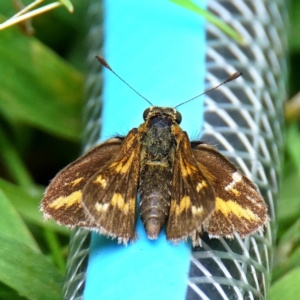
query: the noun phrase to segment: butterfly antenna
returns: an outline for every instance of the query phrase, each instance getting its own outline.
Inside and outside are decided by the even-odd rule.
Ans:
[[[104,58],[100,56],[95,56],[102,65],[103,66],[109,70],[117,77],[126,85],[137,94],[145,100],[152,106],[154,105],[146,98],[137,91],[123,79],[113,70]]]
[[[174,107],[175,108],[176,108],[193,100],[197,98],[214,90],[227,83],[236,79],[242,75],[242,73],[240,72],[236,72],[234,73],[221,83],[214,87],[209,89],[202,93],[190,99],[185,101]]]

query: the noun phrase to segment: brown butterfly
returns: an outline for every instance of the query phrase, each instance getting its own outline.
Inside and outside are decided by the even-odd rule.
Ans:
[[[261,229],[268,220],[266,205],[255,184],[239,172],[234,165],[214,148],[202,142],[190,142],[187,133],[180,128],[181,114],[174,108],[152,106],[144,111],[144,123],[137,128],[133,128],[125,138],[113,138],[97,146],[59,172],[47,188],[41,206],[45,219],[52,218],[60,224],[70,227],[77,226],[97,231],[113,238],[118,238],[118,242],[126,244],[137,237],[135,229],[137,214],[137,194],[140,194],[139,211],[149,239],[156,239],[165,223],[167,239],[176,242],[191,237],[194,246],[201,245],[200,234],[204,229],[212,236],[233,238],[233,233],[237,232],[244,237]],[[102,64],[114,72],[103,58],[98,57]],[[236,74],[221,84],[236,78]]]

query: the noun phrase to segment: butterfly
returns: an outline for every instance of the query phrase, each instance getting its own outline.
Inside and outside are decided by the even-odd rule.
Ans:
[[[45,219],[53,218],[58,223],[72,228],[76,226],[97,231],[101,234],[118,239],[118,242],[126,244],[130,241],[134,241],[137,237],[135,229],[139,205],[140,215],[149,239],[156,239],[165,225],[167,239],[175,243],[190,237],[194,246],[201,245],[200,233],[206,230],[211,237],[223,237],[232,238],[235,231],[243,238],[263,228],[268,220],[267,207],[256,185],[239,171],[232,163],[213,147],[203,142],[191,142],[186,132],[179,127],[182,117],[177,108],[152,106],[145,110],[143,115],[144,121],[138,128],[134,128],[124,137],[112,138],[97,146],[69,165],[55,176],[46,190],[41,206]],[[97,57],[104,66],[112,70],[104,59]],[[136,201],[139,194],[140,201]]]

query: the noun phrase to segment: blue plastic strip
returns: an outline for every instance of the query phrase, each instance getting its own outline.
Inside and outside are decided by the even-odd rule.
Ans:
[[[114,70],[156,106],[174,106],[202,92],[204,88],[205,35],[203,19],[198,15],[168,1],[158,0],[106,0],[104,4],[105,10],[105,33],[104,56]],[[149,241],[139,217],[137,225],[138,240],[129,246],[118,245],[116,240],[110,240],[93,232],[84,295],[84,300],[109,299],[141,299],[146,300],[175,299],[185,299],[190,261],[191,249],[190,243],[181,243],[174,245],[166,240],[165,233],[161,233],[157,241]],[[131,128],[139,126],[143,122],[142,113],[150,104],[135,94],[109,71],[104,70],[104,100],[103,123],[101,141],[116,135],[126,135]],[[179,108],[183,118],[181,127],[188,132],[191,139],[199,138],[203,119],[203,97],[184,105]]]

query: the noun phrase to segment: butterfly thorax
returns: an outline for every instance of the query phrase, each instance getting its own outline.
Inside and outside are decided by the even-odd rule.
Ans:
[[[149,116],[144,124],[139,128],[144,132],[141,138],[141,145],[140,180],[139,184],[140,198],[140,207],[141,217],[149,238],[156,239],[168,216],[170,207],[172,181],[173,165],[176,146],[176,140],[172,132],[172,128],[175,124],[174,115],[174,110],[170,108],[164,108],[154,107],[155,111],[150,111]]]

